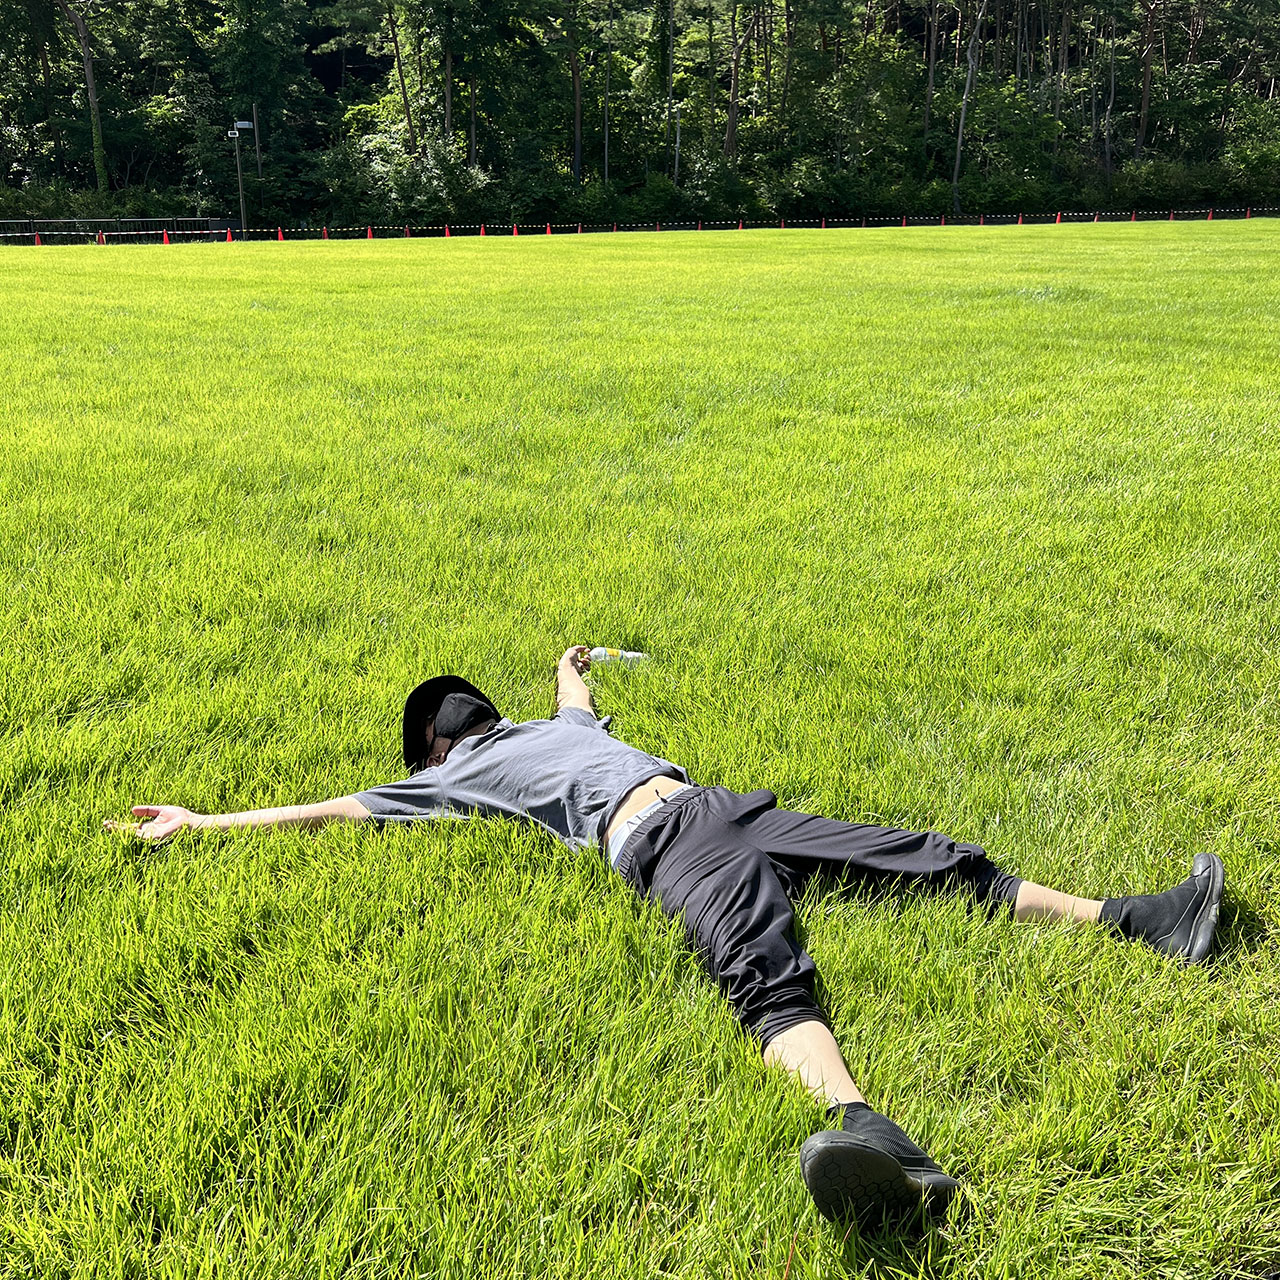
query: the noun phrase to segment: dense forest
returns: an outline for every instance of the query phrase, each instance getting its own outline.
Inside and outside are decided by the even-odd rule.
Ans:
[[[1280,203],[1280,0],[767,0],[17,0],[0,0],[0,216],[191,214],[232,218],[238,209],[236,160],[228,129],[238,120],[258,122],[240,137],[250,222],[678,219],[682,217],[807,217]]]

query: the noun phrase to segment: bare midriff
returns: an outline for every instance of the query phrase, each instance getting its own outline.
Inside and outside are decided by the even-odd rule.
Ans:
[[[610,838],[629,818],[657,800],[688,784],[667,776],[659,775],[645,781],[627,793],[616,809],[611,819],[606,832],[606,840]]]

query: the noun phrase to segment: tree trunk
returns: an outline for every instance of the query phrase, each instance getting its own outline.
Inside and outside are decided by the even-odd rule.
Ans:
[[[421,124],[424,141],[429,130],[424,101],[425,95],[425,80],[423,64],[423,58],[425,38],[421,25],[415,25],[414,31],[415,39],[415,63],[417,78],[416,97],[425,112]]]
[[[61,135],[60,131],[53,121],[53,98],[51,84],[51,73],[47,45],[41,45],[40,58],[45,100],[45,117],[50,124],[54,146],[54,175],[60,177],[63,169]]]
[[[772,76],[771,63],[772,26],[773,6],[771,2],[765,5],[765,17],[759,27],[763,57],[763,68],[765,84],[765,105],[766,117],[772,112],[771,93],[772,89],[771,80]]]
[[[609,132],[610,74],[612,55],[611,41],[612,35],[612,5],[610,5],[609,17],[610,25],[610,32],[606,41],[603,113],[603,181],[607,186],[609,179]]]
[[[453,54],[451,48],[446,48],[443,57],[443,95],[444,117],[444,136],[447,142],[451,138],[452,128],[452,110]]]
[[[1115,49],[1116,43],[1115,20],[1112,16],[1110,24],[1110,79],[1109,94],[1104,114],[1103,128],[1104,166],[1108,184],[1110,186],[1113,162],[1112,153],[1111,121],[1116,89]]]
[[[982,24],[986,11],[988,0],[981,0],[968,48],[968,70],[957,134],[956,156],[952,182],[953,212],[958,216],[961,211],[958,188],[961,165],[964,127],[977,64],[978,47]]]
[[[547,17],[542,20],[549,40],[564,42],[568,57],[573,97],[573,125],[572,175],[576,183],[581,181],[582,147],[582,63],[578,45],[577,7],[576,2],[569,5],[561,17],[554,19]]]
[[[92,56],[89,34],[84,18],[64,0],[57,0],[59,8],[76,30],[82,53],[86,87],[90,108],[94,165],[98,191],[107,192],[109,184]]]
[[[1140,159],[1144,146],[1148,120],[1152,74],[1152,61],[1155,44],[1154,40],[1156,15],[1159,5],[1159,0],[1148,0],[1144,38],[1143,71],[1141,101],[1134,153],[1135,159]]]
[[[923,139],[925,154],[928,155],[928,140],[931,106],[934,93],[938,22],[938,0],[932,0],[927,28],[928,44],[927,60],[928,68],[924,108]]]
[[[1055,84],[1054,107],[1055,132],[1052,153],[1056,159],[1059,149],[1061,101],[1063,87],[1066,79],[1068,64],[1068,51],[1071,7],[1069,2],[1063,4],[1062,22],[1059,45],[1058,72]]]
[[[739,70],[742,57],[752,37],[759,14],[754,12],[741,36],[731,48],[730,86],[727,122],[723,150],[724,157],[732,159],[736,156],[736,129],[738,106]],[[731,7],[731,42],[735,36],[736,2]]]
[[[670,172],[670,151],[673,97],[674,43],[674,0],[669,0],[668,17],[668,59],[666,97],[666,129],[664,145],[667,155],[668,172]]]
[[[707,10],[708,66],[707,78],[708,82],[708,124],[707,133],[708,141],[716,130],[716,89],[717,85],[714,37],[714,6],[708,3]]]
[[[1204,30],[1205,20],[1202,10],[1198,4],[1193,10],[1189,22],[1189,41],[1184,66],[1190,68],[1194,63],[1198,44]]]
[[[1020,87],[1022,70],[1023,0],[1018,0],[1015,12],[1014,23],[1014,52],[1015,62],[1014,77],[1015,83]]]
[[[582,81],[580,56],[575,42],[570,38],[569,57],[574,103],[573,134],[573,160],[572,169],[575,182],[581,182],[582,146]]]
[[[796,17],[794,0],[784,0],[784,32],[785,50],[783,84],[780,105],[780,115],[785,129],[788,102],[793,71]]]
[[[476,78],[473,70],[469,77],[469,164],[473,166],[476,164]]]
[[[1043,46],[1044,54],[1042,61],[1043,65],[1043,76],[1041,88],[1041,103],[1047,101],[1050,79],[1053,73],[1052,29],[1050,25],[1048,12],[1042,12],[1040,16],[1040,42]]]
[[[387,16],[401,92],[411,153],[415,155],[418,151],[417,138],[412,116],[403,67],[393,4],[387,3]]]

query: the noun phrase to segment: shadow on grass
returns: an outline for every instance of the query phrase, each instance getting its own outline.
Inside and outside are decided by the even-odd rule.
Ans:
[[[860,1231],[856,1225],[836,1229],[837,1253],[848,1273],[868,1276],[872,1280],[902,1280],[906,1277],[927,1279],[940,1273],[948,1259],[949,1243],[937,1226],[927,1226],[918,1221],[885,1225]]]
[[[1249,906],[1224,893],[1221,904],[1217,932],[1216,955],[1221,958],[1238,953],[1256,951],[1271,935],[1273,931],[1270,923]]]

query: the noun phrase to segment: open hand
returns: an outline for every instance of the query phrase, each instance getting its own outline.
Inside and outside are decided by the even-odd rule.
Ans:
[[[110,819],[104,820],[104,829],[111,831],[118,831],[146,841],[159,842],[168,840],[180,830],[194,827],[201,815],[177,806],[155,806],[141,805],[133,807],[131,811],[134,817],[152,819],[145,822],[126,822]]]

